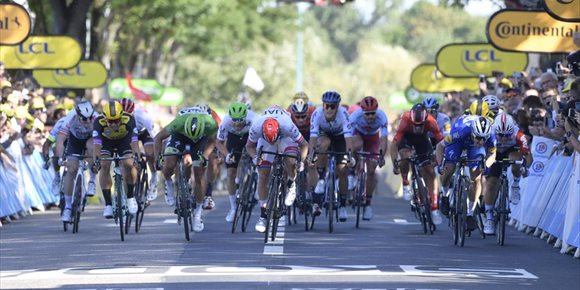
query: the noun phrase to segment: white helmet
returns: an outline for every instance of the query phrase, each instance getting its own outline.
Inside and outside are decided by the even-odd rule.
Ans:
[[[512,117],[506,113],[501,113],[495,118],[494,127],[496,134],[507,136],[508,136],[514,133],[515,129],[515,123]]]
[[[495,112],[498,112],[499,110],[500,105],[500,101],[497,96],[493,95],[487,95],[483,97],[482,100],[488,103],[489,109]]]
[[[303,98],[297,98],[291,105],[291,110],[296,114],[303,114],[307,112],[308,110],[308,105]]]
[[[94,109],[92,105],[89,101],[82,101],[75,106],[75,110],[77,115],[86,118],[90,118],[92,117],[94,113]]]
[[[491,134],[491,129],[492,125],[490,120],[488,118],[479,116],[481,117],[479,117],[473,121],[473,129],[472,133],[474,137],[478,137],[488,139]]]
[[[209,113],[210,113],[209,106],[209,105],[205,103],[200,103],[202,104],[199,104],[195,107],[197,107],[203,111]]]

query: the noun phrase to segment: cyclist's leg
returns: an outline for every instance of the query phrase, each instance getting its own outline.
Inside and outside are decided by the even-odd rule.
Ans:
[[[271,171],[271,167],[274,156],[268,154],[264,154],[261,156],[262,162],[258,167],[258,183],[257,188],[259,200],[259,204],[261,213],[255,228],[259,232],[264,232],[267,215],[266,209],[268,197],[268,183]],[[257,148],[261,148],[265,151],[275,152],[277,149],[277,144],[272,145],[260,138],[257,144]]]
[[[442,186],[444,190],[444,194],[449,197],[450,193],[450,186],[451,180],[456,168],[456,163],[459,159],[464,149],[461,144],[455,143],[450,144],[446,144],[444,151],[444,160],[443,171],[441,175],[441,180]]]
[[[288,188],[286,196],[285,203],[288,206],[292,205],[296,197],[296,182],[295,182],[297,174],[297,160],[293,158],[285,158],[285,172],[288,178],[287,181],[287,186]],[[278,150],[286,154],[293,156],[299,156],[299,144],[295,142],[289,137],[283,137],[279,142]]]
[[[399,155],[401,159],[409,158],[412,154],[412,140],[410,139],[411,135],[409,134],[405,134],[402,139],[398,146]],[[410,167],[409,160],[402,160],[399,165],[402,181],[403,186],[406,187],[410,190],[408,178]]]
[[[339,218],[341,221],[345,221],[348,215],[347,211],[345,207],[346,203],[348,188],[348,169],[346,165],[348,161],[346,155],[339,155],[335,156],[336,166],[336,173],[339,179],[338,187],[339,199]],[[344,135],[336,135],[331,137],[331,150],[335,152],[346,152],[346,141]]]
[[[373,157],[366,160],[367,170],[366,174],[367,176],[365,187],[366,195],[366,206],[370,206],[376,185],[376,173],[375,173],[378,162],[378,157]],[[361,140],[362,142],[361,144],[364,151],[374,154],[378,154],[380,146],[380,137],[378,132],[376,134],[368,136],[362,136]],[[359,171],[363,168],[362,163],[359,167]]]
[[[96,188],[95,184],[96,174],[94,174],[90,169],[89,171],[89,178],[87,190],[87,194],[88,196],[92,196],[95,194]],[[91,155],[93,151],[93,139],[92,137],[87,140],[85,144],[86,146],[86,153],[88,153],[84,155]],[[89,163],[87,168],[91,168],[93,164],[93,160],[92,158],[88,158],[85,160]]]
[[[157,195],[158,176],[155,163],[154,154],[154,143],[152,138],[147,133],[147,138],[141,141],[143,145],[143,147],[146,157],[146,161],[149,168],[150,180],[149,188],[150,192],[148,199],[154,199]]]
[[[482,186],[481,187],[482,177],[482,171],[480,167],[480,163],[476,162],[472,162],[469,164],[470,170],[470,174],[472,182],[472,186],[470,188],[469,196],[468,212],[468,216],[472,216],[475,204],[481,194]],[[470,160],[479,160],[485,156],[485,148],[481,147],[471,146],[467,150],[467,158]]]
[[[430,197],[430,202],[431,210],[438,210],[438,205],[437,196],[434,183],[435,175],[434,167],[431,161],[432,159],[430,155],[434,152],[430,141],[426,136],[422,136],[417,138],[418,140],[414,141],[413,145],[416,151],[416,154],[421,156],[420,159],[422,165],[421,168],[421,174],[426,184],[427,189]]]
[[[99,182],[102,192],[105,203],[103,214],[106,218],[112,218],[113,216],[112,202],[111,191],[112,185],[112,181],[110,173],[111,161],[105,161],[104,159],[101,163],[101,169],[99,172]],[[101,157],[109,157],[113,156],[113,153],[111,145],[111,141],[107,139],[102,139]]]
[[[521,171],[520,173],[521,165],[516,164],[512,164],[511,166],[511,170],[513,175],[513,181],[511,185],[512,191],[512,196],[514,192],[516,190],[517,190],[519,196],[519,183],[521,176]],[[509,154],[509,159],[513,161],[521,160],[522,159],[522,155],[518,148],[514,147],[512,151]],[[518,196],[518,200],[519,202],[519,198]]]
[[[72,193],[74,180],[76,176],[78,169],[79,165],[79,161],[77,157],[71,156],[69,154],[83,154],[86,144],[87,139],[78,139],[73,135],[69,133],[67,145],[65,152],[67,161],[66,167],[68,172],[65,177],[63,190],[65,195],[65,208],[71,209],[72,205]]]
[[[357,161],[359,157],[357,153],[360,149],[364,147],[363,151],[368,152],[364,144],[364,143],[368,143],[357,130],[354,130],[351,141],[352,147],[353,156]],[[348,168],[348,189],[353,190],[355,186],[356,176],[358,175],[358,171],[362,168],[361,164],[357,164],[356,168]]]

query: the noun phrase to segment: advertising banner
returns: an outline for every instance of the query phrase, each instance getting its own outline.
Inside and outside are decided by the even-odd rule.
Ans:
[[[440,72],[438,70],[435,64],[421,64],[414,69],[411,74],[411,86],[420,92],[433,93],[437,92],[441,93],[445,92],[469,90],[470,91],[475,91],[479,90],[479,82],[478,78],[452,78],[446,77]]]
[[[50,88],[95,88],[103,86],[105,84],[108,75],[107,70],[101,62],[95,61],[81,61],[76,67],[68,69],[44,70],[33,70],[33,76],[38,83],[43,87]]]
[[[177,88],[173,87],[166,87],[164,90],[162,95],[160,99],[152,103],[164,106],[176,106],[180,104],[181,104],[184,99],[184,95],[183,91]]]
[[[577,50],[576,46],[573,42],[573,34],[580,31],[580,22],[564,22],[556,19],[546,12],[542,11],[501,10],[493,14],[488,21],[486,31],[489,42],[498,49],[509,51],[549,53],[565,53]]]
[[[158,100],[162,97],[164,88],[157,80],[147,79],[141,79],[134,78],[132,81],[133,85],[137,88],[148,94],[152,99],[153,101]],[[133,98],[131,90],[126,79],[124,78],[115,78],[110,81],[108,87],[108,92],[111,97],[116,98]]]
[[[436,56],[436,66],[443,75],[450,77],[477,77],[481,74],[491,78],[493,70],[502,72],[506,75],[510,75],[516,71],[521,71],[525,70],[528,64],[528,57],[526,53],[501,51],[488,43],[456,43],[443,46],[438,52]]]
[[[0,45],[0,58],[4,63],[6,69],[68,69],[77,65],[81,59],[82,52],[80,44],[74,38],[67,36],[30,36],[23,42],[17,45],[11,46]]]
[[[21,43],[29,36],[31,29],[31,20],[28,11],[22,6],[15,3],[2,3],[0,6],[0,45],[15,45]]]
[[[580,0],[544,0],[545,7],[547,12],[553,17],[557,19],[562,21],[573,22],[580,22]]]

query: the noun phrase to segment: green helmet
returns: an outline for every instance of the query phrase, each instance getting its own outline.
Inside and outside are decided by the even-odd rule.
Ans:
[[[188,117],[185,123],[184,130],[186,136],[190,139],[194,141],[197,141],[203,138],[205,129],[205,120],[203,116],[196,114],[192,114],[192,115]]]
[[[245,103],[239,102],[235,102],[229,105],[229,114],[232,119],[242,119],[246,118],[247,114],[247,106]]]

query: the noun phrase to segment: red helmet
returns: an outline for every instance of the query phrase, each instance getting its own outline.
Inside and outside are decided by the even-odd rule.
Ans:
[[[277,120],[273,118],[267,118],[262,125],[262,129],[263,137],[268,143],[273,144],[279,139],[280,135],[280,129],[279,124]]]
[[[131,99],[127,98],[123,98],[120,100],[120,104],[123,106],[124,112],[126,112],[130,114],[132,114],[134,110],[135,104]]]
[[[426,120],[428,116],[428,115],[427,111],[425,107],[422,103],[417,103],[419,104],[416,104],[411,108],[410,113],[411,120],[414,124],[418,125],[422,125]]]
[[[360,107],[361,107],[363,111],[376,111],[378,107],[378,102],[375,97],[370,96],[366,96],[368,97],[363,98],[361,102],[360,103]]]

